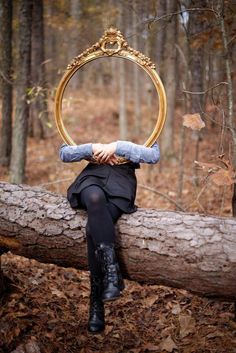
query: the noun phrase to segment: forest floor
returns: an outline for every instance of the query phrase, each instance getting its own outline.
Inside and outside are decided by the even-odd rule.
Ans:
[[[48,265],[7,253],[2,256],[2,265],[5,275],[11,279],[11,290],[1,299],[0,318],[0,353],[9,353],[18,347],[18,353],[25,352],[57,353],[84,352],[124,352],[137,353],[152,352],[163,353],[168,352],[191,353],[236,353],[236,326],[233,303],[198,297],[184,290],[178,290],[156,285],[141,285],[135,282],[126,281],[126,288],[121,298],[113,303],[106,304],[106,328],[104,333],[97,335],[90,335],[86,329],[88,313],[89,285],[88,272]],[[140,207],[145,207],[170,210],[177,210],[175,202],[186,212],[195,212],[227,217],[231,216],[231,186],[217,186],[199,170],[198,186],[194,174],[195,139],[193,132],[185,128],[184,170],[182,198],[178,198],[179,188],[179,154],[182,119],[182,111],[176,110],[174,148],[173,154],[167,159],[154,166],[144,165],[137,172],[138,185],[136,204]],[[26,184],[41,186],[59,194],[66,194],[66,189],[86,164],[85,161],[68,165],[61,162],[58,156],[58,150],[61,140],[53,126],[50,135],[47,139],[39,141],[29,138],[27,152],[27,173]],[[79,102],[68,103],[64,108],[66,126],[77,143],[84,143],[92,141],[105,142],[116,140],[118,135],[117,107],[107,98],[84,95]],[[217,156],[226,150],[227,145],[220,143],[228,140],[226,132],[209,120],[202,132],[202,140],[200,144],[199,161],[217,164]],[[143,143],[146,139],[145,120],[142,126],[141,140],[136,140],[130,131],[129,139]],[[9,181],[8,171],[2,168],[0,172],[0,180]],[[209,106],[209,116],[215,113]]]
[[[233,313],[233,303],[223,302],[198,297],[184,290],[179,290],[157,285],[141,285],[135,282],[125,280],[126,288],[118,300],[105,305],[106,323],[106,328],[103,333],[95,335],[88,333],[86,328],[88,315],[89,287],[89,277],[87,271],[80,271],[70,268],[65,269],[54,265],[42,264],[35,261],[12,255],[8,254],[2,256],[4,272],[13,281],[13,290],[1,300],[0,317],[0,353],[11,352],[19,346],[23,349],[18,353],[39,353],[35,350],[26,350],[35,345],[39,348],[41,353],[90,353],[94,352],[119,353],[171,352],[188,353],[236,353],[236,324]]]

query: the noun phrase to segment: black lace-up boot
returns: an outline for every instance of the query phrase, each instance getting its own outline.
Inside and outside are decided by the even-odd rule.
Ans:
[[[104,304],[101,297],[102,296],[103,288],[103,282],[102,277],[96,276],[92,276],[91,274],[90,279],[91,288],[90,297],[90,301],[89,318],[87,327],[90,332],[94,333],[98,333],[104,330],[105,326],[104,313]]]
[[[108,244],[103,243],[99,244],[97,249],[99,258],[101,262],[103,274],[103,289],[102,298],[103,302],[114,300],[120,296],[120,292],[124,289],[124,283],[116,256],[113,244]]]

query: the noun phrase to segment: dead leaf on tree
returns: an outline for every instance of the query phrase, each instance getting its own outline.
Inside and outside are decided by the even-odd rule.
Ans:
[[[194,161],[195,164],[203,170],[209,172],[207,173],[214,172],[218,171],[221,167],[218,165],[214,163],[208,163],[204,162]]]
[[[223,165],[223,167],[219,165],[212,163],[208,163],[195,161],[195,165],[196,163],[202,170],[206,170],[208,172],[209,176],[209,177],[216,185],[220,186],[227,185],[231,185],[235,183],[236,179],[236,173],[233,169],[233,167],[230,162],[229,160],[225,159],[224,155],[221,155],[217,157]]]
[[[219,186],[226,185],[232,185],[235,181],[235,173],[234,173],[230,170],[221,169],[214,173],[215,174],[210,175],[210,179],[217,185]]]
[[[185,114],[183,117],[183,124],[184,126],[189,128],[193,130],[200,130],[205,127],[205,123],[204,122],[201,118],[200,114],[198,113],[194,113],[196,114]]]

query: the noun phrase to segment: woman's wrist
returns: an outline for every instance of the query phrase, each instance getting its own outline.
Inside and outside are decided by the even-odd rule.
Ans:
[[[117,142],[113,142],[109,144],[111,153],[114,154],[116,150],[117,146]]]
[[[92,152],[95,153],[96,153],[102,150],[102,146],[104,146],[100,143],[93,143],[92,146]]]
[[[111,157],[114,156],[116,150],[116,146],[117,146],[116,142],[111,142],[113,143],[105,144],[93,144],[92,147],[94,156],[97,157],[98,161],[102,163],[107,162],[108,162]]]

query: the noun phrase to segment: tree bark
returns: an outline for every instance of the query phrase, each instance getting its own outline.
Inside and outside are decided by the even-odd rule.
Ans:
[[[48,118],[47,95],[46,83],[44,60],[45,62],[44,47],[44,33],[43,0],[38,0],[33,2],[33,10],[32,33],[32,52],[31,73],[32,85],[34,89],[34,96],[30,108],[31,116],[30,114],[30,119],[32,127],[32,136],[39,140],[45,138],[48,128]]]
[[[157,23],[156,44],[156,56],[157,70],[161,78],[163,77],[164,69],[164,47],[166,35],[165,26],[165,22],[160,20]],[[166,0],[157,0],[156,16],[159,17],[163,16],[166,12]]]
[[[20,46],[19,50],[18,73],[16,88],[17,93],[16,102],[16,106],[15,121],[13,131],[12,148],[10,168],[10,176],[11,182],[18,183],[23,182],[25,174],[26,154],[27,135],[29,111],[28,92],[30,85],[30,74],[31,32],[32,10],[32,1],[26,0],[20,0],[19,21],[20,25],[19,32],[19,38]]]
[[[164,84],[165,84],[168,106],[166,122],[161,137],[161,148],[163,157],[168,157],[172,155],[174,149],[173,140],[174,142],[173,133],[173,124],[175,112],[176,92],[176,43],[177,37],[176,33],[177,25],[177,19],[175,14],[170,18],[170,22],[166,28],[166,38],[164,55],[165,69]],[[167,3],[167,13],[171,14],[177,11],[177,2],[169,0],[165,3]]]
[[[189,67],[191,71],[192,75],[191,88],[190,90],[194,92],[200,92],[204,90],[204,77],[205,79],[204,70],[204,42],[201,37],[203,34],[206,27],[205,19],[203,16],[202,12],[198,12],[197,10],[190,12],[189,16],[188,31],[189,53]],[[193,94],[191,97],[191,101],[193,113],[202,112],[204,100],[204,96],[202,95]],[[191,0],[190,8],[203,8],[207,7],[206,0]]]
[[[236,220],[232,218],[225,218],[150,209],[139,209],[136,213],[129,215],[122,215],[117,224],[117,250],[124,276],[133,280],[154,284],[162,284],[186,289],[197,294],[232,299],[236,299]],[[43,189],[5,183],[0,183],[1,192],[0,197],[0,246],[10,248],[14,253],[43,262],[83,269],[87,268],[85,226],[87,217],[85,211],[71,209],[65,197],[51,193]]]
[[[127,125],[126,106],[126,90],[125,77],[126,79],[125,64],[124,59],[119,59],[119,127],[120,139],[125,140],[128,138],[127,135]],[[124,4],[121,2],[119,5],[119,24],[123,34],[125,35],[125,13]]]
[[[58,68],[61,66],[59,58],[61,54],[61,46],[59,52],[57,45],[58,39],[58,31],[56,31],[53,25],[56,17],[57,7],[54,2],[44,2],[45,18],[45,22],[44,31],[46,40],[45,43],[45,57],[48,62],[45,68],[48,86],[51,87],[58,85]],[[49,22],[46,18],[51,20]],[[67,62],[69,60],[64,60]],[[70,58],[69,62],[72,59]]]
[[[70,17],[72,25],[71,26],[70,36],[69,47],[69,55],[68,62],[70,62],[75,56],[79,54],[80,50],[79,45],[79,40],[81,35],[80,30],[81,7],[81,5],[80,0],[70,0]],[[78,78],[75,78],[71,80],[71,88],[74,90],[78,89],[79,85],[79,81]]]
[[[0,152],[0,164],[4,166],[9,166],[10,162],[11,147],[12,127],[12,85],[11,80],[12,58],[12,0],[2,0],[0,3],[0,21],[1,25],[0,36],[0,41],[1,45],[0,56],[1,69],[0,76],[1,85],[2,103],[2,118]]]
[[[141,128],[141,105],[140,98],[141,100],[140,93],[140,84],[139,69],[138,65],[133,65],[133,80],[134,84],[133,85],[134,107],[134,133],[135,137],[139,137]],[[138,42],[139,37],[138,36],[139,32],[138,34],[136,27],[137,19],[138,8],[136,0],[132,0],[133,9],[132,13],[133,27],[133,38],[132,43],[134,50],[138,50],[139,47]]]
[[[235,121],[234,100],[234,89],[232,80],[231,76],[232,70],[231,62],[229,52],[228,42],[229,42],[225,26],[225,16],[224,1],[221,0],[219,6],[218,5],[220,27],[222,38],[223,46],[223,50],[225,61],[225,70],[228,84],[227,87],[228,112],[228,125],[232,138],[232,164],[235,171],[236,169],[236,125]],[[232,212],[234,217],[236,217],[236,183],[233,184],[232,207]]]
[[[204,46],[205,44],[201,37],[206,29],[206,22],[202,12],[196,11],[192,11],[189,15],[188,27],[188,31],[189,57],[189,68],[192,76],[191,85],[190,91],[195,92],[202,92],[204,89],[205,74],[204,69],[205,65],[204,64]],[[191,99],[192,113],[199,113],[203,119],[204,106],[204,102],[205,98],[204,95],[192,94]],[[199,153],[201,137],[201,131],[194,131],[192,134],[193,139],[196,141],[195,148],[195,154],[194,158],[197,162],[199,159]],[[207,4],[206,0],[190,0],[190,9],[199,8],[206,8]],[[195,166],[194,173],[195,171],[195,182],[198,186],[198,170]]]

